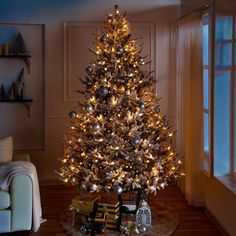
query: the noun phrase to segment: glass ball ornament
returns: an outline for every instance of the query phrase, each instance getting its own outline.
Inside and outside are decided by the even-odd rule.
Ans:
[[[80,232],[83,234],[87,234],[89,232],[88,228],[84,225],[82,225],[80,229]]]
[[[109,113],[108,113],[107,109],[106,111],[103,111],[103,116],[106,117],[107,117]]]
[[[70,179],[73,183],[75,183],[77,179],[76,178],[75,176],[71,176]]]
[[[124,48],[122,46],[118,46],[116,50],[118,54],[119,53],[123,53],[124,52]]]
[[[156,106],[158,107],[155,107],[155,112],[158,113],[160,112],[160,106]]]
[[[73,118],[76,117],[77,114],[75,110],[74,112],[73,110],[69,112],[69,117]]]
[[[166,127],[170,126],[169,125],[169,121],[168,120],[164,120],[164,122],[163,122]]]
[[[108,93],[109,91],[107,87],[100,87],[99,90],[99,94],[103,97],[105,97]]]
[[[148,233],[149,229],[150,228],[145,225],[140,225],[138,228],[140,233],[142,234],[140,235],[143,235],[147,233]]]
[[[88,113],[92,111],[93,109],[93,108],[90,104],[86,104],[85,107],[85,111]]]
[[[142,102],[139,103],[139,108],[143,111],[145,108],[145,104]]]
[[[93,129],[95,130],[99,130],[100,128],[100,124],[96,123],[93,124]]]
[[[86,72],[88,73],[92,73],[93,70],[91,66],[87,66],[89,67],[86,67]]]
[[[140,137],[139,136],[135,136],[132,141],[133,145],[137,145],[140,144]]]
[[[106,42],[107,40],[107,36],[103,35],[100,37],[100,42]]]
[[[70,156],[69,159],[72,163],[73,162],[75,161],[75,157],[74,156]]]
[[[117,185],[114,187],[114,191],[118,194],[120,194],[118,195],[122,194],[123,190],[122,190],[121,186]]]
[[[140,56],[139,58],[138,56],[138,61],[141,63],[145,62],[144,61],[144,57]]]

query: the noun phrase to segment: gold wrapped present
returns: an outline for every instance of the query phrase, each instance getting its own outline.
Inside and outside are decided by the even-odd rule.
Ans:
[[[94,211],[94,209],[96,201],[100,199],[100,196],[98,196],[90,194],[86,194],[82,195],[79,195],[72,199],[72,208],[77,211],[83,213],[89,213]]]

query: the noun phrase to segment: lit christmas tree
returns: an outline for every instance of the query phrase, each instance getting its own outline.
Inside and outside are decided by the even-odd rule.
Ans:
[[[70,118],[68,130],[65,135],[65,146],[64,155],[61,160],[62,165],[58,173],[61,179],[66,183],[77,185],[79,190],[84,192],[107,191],[117,191],[144,190],[148,193],[154,193],[158,190],[165,187],[171,181],[175,180],[180,174],[181,159],[172,146],[173,131],[165,117],[161,115],[158,101],[159,99],[155,92],[155,85],[156,81],[151,72],[142,71],[140,67],[146,63],[144,57],[140,55],[141,48],[130,33],[129,24],[125,16],[120,13],[116,5],[114,14],[108,14],[101,34],[96,36],[96,48],[92,51],[95,55],[95,59],[90,61],[89,65],[86,69],[87,75],[85,80],[81,80],[86,90],[82,92],[86,98],[85,104],[79,103],[78,107],[69,113]]]

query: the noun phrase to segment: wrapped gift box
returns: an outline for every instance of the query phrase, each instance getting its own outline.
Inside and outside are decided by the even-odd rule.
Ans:
[[[84,194],[86,195],[79,195],[72,199],[72,206],[75,210],[80,212],[89,213],[94,211],[96,202],[100,199],[100,196],[93,195],[89,194]]]

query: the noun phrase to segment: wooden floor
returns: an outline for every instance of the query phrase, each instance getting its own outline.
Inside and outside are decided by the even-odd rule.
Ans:
[[[150,203],[153,201],[158,201],[158,203],[163,203],[173,207],[179,214],[179,223],[178,227],[175,232],[172,236],[215,236],[226,235],[221,231],[219,230],[215,223],[214,224],[207,215],[205,210],[201,208],[197,208],[188,206],[183,196],[177,187],[169,187],[164,190],[159,192],[156,196],[150,196]],[[60,225],[58,219],[62,210],[70,204],[73,197],[77,195],[76,190],[72,188],[58,185],[59,186],[40,186],[43,212],[43,217],[47,219],[47,222],[42,224],[38,232],[37,233],[31,232],[24,232],[9,234],[5,235],[24,236],[66,236],[66,235]]]

